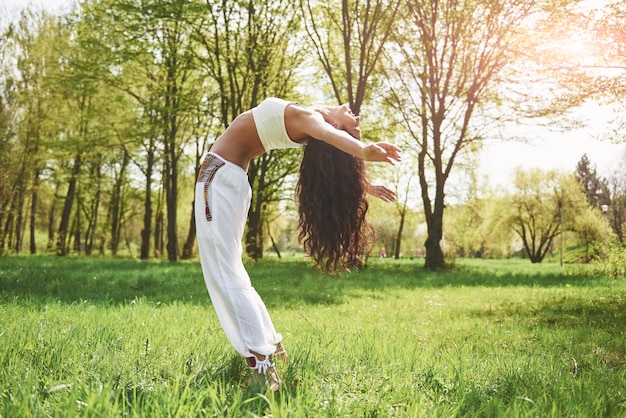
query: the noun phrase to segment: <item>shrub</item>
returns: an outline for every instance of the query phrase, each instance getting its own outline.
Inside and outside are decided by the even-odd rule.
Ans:
[[[594,253],[596,254],[593,261],[598,273],[611,278],[616,279],[626,278],[626,247],[622,244],[618,242],[607,244],[601,244],[595,249]]]

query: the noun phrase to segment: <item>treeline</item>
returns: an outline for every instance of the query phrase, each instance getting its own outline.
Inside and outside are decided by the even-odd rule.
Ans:
[[[539,29],[563,10],[562,2],[487,0],[480,2],[401,0],[353,0],[345,2],[288,1],[114,0],[83,1],[69,15],[55,16],[30,8],[5,24],[0,41],[0,252],[115,254],[137,246],[139,258],[164,257],[172,261],[194,256],[193,185],[202,156],[235,116],[273,95],[296,101],[349,103],[355,114],[367,109],[365,136],[370,140],[391,140],[403,146],[409,171],[396,184],[401,196],[391,239],[381,236],[399,257],[408,208],[422,206],[427,267],[441,267],[446,187],[456,162],[471,158],[478,142],[489,134],[487,128],[507,120],[513,101],[529,99],[504,93],[501,84],[528,82],[527,66],[514,65],[521,59],[528,60],[531,49],[545,50]],[[247,176],[254,192],[245,235],[245,252],[254,259],[261,258],[269,240],[278,251],[278,235],[271,225],[283,222],[282,231],[294,227],[284,216],[292,201],[292,188],[300,157],[296,151],[273,151],[251,162]],[[460,244],[462,254],[487,252],[485,247]],[[475,206],[472,223],[486,212]],[[294,233],[281,236],[281,242],[290,241]]]
[[[294,35],[301,30],[299,13],[287,1],[206,3],[198,1],[158,1],[142,2],[105,0],[81,3],[72,15],[57,17],[35,10],[26,10],[3,33],[1,131],[0,250],[37,252],[36,240],[40,231],[47,231],[47,250],[58,254],[108,252],[115,255],[139,231],[141,259],[167,254],[169,260],[192,257],[195,232],[189,201],[181,205],[181,195],[192,187],[201,156],[235,116],[269,96],[297,97],[295,70],[301,67],[302,52]],[[254,161],[248,173],[255,192],[246,239],[249,254],[258,254],[263,237],[263,223],[274,204],[283,198],[283,184],[297,168],[296,159],[284,152],[274,152]],[[179,236],[182,229],[188,234],[184,239]]]
[[[516,170],[510,189],[499,193],[493,190],[476,197],[463,204],[451,207],[447,216],[449,222],[446,229],[451,256],[470,257],[476,256],[501,258],[515,255],[529,259],[533,263],[541,263],[546,256],[558,254],[562,257],[565,250],[577,247],[576,258],[567,261],[588,261],[600,255],[606,244],[623,242],[626,223],[626,153],[618,159],[621,163],[606,177],[600,176],[595,165],[584,154],[573,171],[545,170],[538,169]]]
[[[513,256],[525,258],[534,263],[540,263],[547,257],[560,257],[565,262],[586,262],[606,257],[609,246],[624,256],[623,244],[626,225],[626,154],[616,156],[616,165],[605,177],[599,173],[595,164],[584,154],[572,170],[553,170],[533,168],[515,170],[507,188],[496,187],[475,176],[461,194],[455,196],[455,202],[448,205],[444,222],[445,238],[442,243],[447,260],[451,261],[458,257],[505,258]],[[427,238],[422,214],[409,210],[405,217],[395,213],[383,215],[380,205],[374,202],[375,215],[372,220],[378,230],[378,246],[371,255],[398,258],[423,258],[423,242]],[[403,218],[405,233],[400,243],[397,238],[399,218]],[[401,209],[405,195],[402,191],[396,208]]]

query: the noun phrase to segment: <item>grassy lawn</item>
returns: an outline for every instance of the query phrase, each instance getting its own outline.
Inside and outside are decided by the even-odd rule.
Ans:
[[[254,284],[266,303],[291,357],[288,365],[277,364],[286,388],[275,394],[248,384],[250,373],[227,341],[211,307],[198,264],[44,257],[0,257],[0,417],[80,416],[181,417],[209,416],[344,417],[352,416],[451,417],[527,416],[570,417],[626,416],[626,281],[592,276],[583,266],[533,265],[524,260],[501,261],[459,260],[454,271],[434,273],[423,270],[417,261],[373,260],[368,269],[338,277],[320,276],[302,261],[270,259],[248,266]]]

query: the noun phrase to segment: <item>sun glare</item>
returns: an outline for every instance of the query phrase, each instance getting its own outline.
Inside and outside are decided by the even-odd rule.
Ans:
[[[544,55],[553,65],[562,66],[579,66],[594,65],[597,57],[593,42],[589,37],[581,33],[564,34],[562,37],[555,37],[545,41],[542,49]]]
[[[586,40],[579,36],[574,35],[559,42],[563,54],[565,58],[569,58],[573,62],[581,64],[588,63],[593,57],[593,48],[591,42]]]
[[[565,53],[569,55],[576,56],[580,56],[585,52],[586,46],[585,42],[583,40],[575,38],[576,37],[571,37],[571,38],[564,40],[562,44]]]

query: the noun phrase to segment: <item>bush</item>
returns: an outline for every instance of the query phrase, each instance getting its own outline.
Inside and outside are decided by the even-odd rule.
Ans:
[[[592,252],[595,254],[593,262],[598,271],[598,273],[610,278],[617,279],[626,278],[626,247],[622,244],[618,242],[607,244],[601,244]]]

